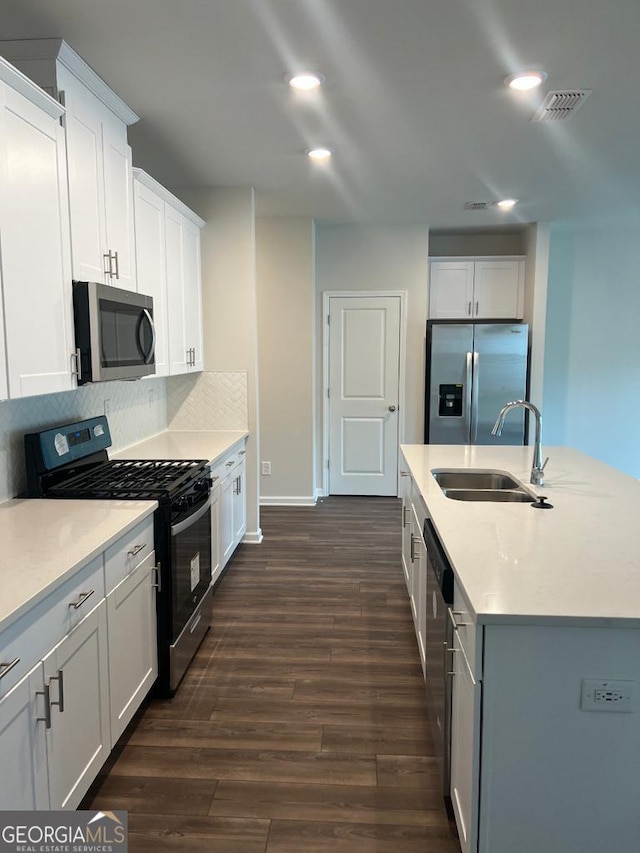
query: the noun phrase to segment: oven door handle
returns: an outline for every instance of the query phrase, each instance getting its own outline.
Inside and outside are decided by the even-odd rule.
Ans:
[[[171,536],[174,537],[183,532],[204,516],[211,506],[212,500],[210,492],[207,500],[198,510],[179,523],[171,526]]]

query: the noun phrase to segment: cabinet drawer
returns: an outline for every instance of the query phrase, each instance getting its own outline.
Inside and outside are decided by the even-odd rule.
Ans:
[[[105,570],[106,590],[107,594],[112,590],[154,551],[154,527],[153,516],[149,516],[105,551]]]
[[[0,697],[6,694],[37,662],[47,652],[68,634],[105,596],[103,556],[101,555],[90,562],[0,635],[0,663],[9,665],[18,660],[10,670],[3,667],[0,671],[7,673],[0,678]]]
[[[220,460],[212,464],[211,469],[212,478],[219,478],[214,481],[214,486],[225,480],[230,474],[234,472],[238,465],[244,460],[246,452],[244,446],[225,456]]]
[[[477,640],[477,626],[475,618],[468,605],[457,580],[454,578],[454,601],[452,611],[456,626],[456,633],[460,644],[463,649],[472,673],[476,678],[480,678],[479,662],[476,658]]]

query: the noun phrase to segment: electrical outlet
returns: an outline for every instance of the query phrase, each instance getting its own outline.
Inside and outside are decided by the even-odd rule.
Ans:
[[[634,712],[636,682],[629,680],[606,680],[582,679],[581,707],[583,710],[616,712]]]
[[[111,408],[111,403],[109,398],[108,398],[104,400],[104,415],[107,416],[110,414]]]
[[[269,461],[263,461],[261,464],[261,474],[264,476],[270,476],[271,474],[271,462]]]

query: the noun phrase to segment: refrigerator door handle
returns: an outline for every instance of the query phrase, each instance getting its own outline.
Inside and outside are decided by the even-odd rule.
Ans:
[[[470,436],[473,422],[472,417],[472,404],[473,362],[473,353],[468,351],[466,354],[466,387],[465,392],[466,400],[465,417],[467,430],[467,434]]]
[[[478,424],[478,402],[480,390],[479,387],[479,354],[475,350],[472,355],[472,366],[473,386],[471,410],[471,443],[475,444],[477,442]]]

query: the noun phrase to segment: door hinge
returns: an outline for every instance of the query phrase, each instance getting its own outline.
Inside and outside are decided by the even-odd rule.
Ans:
[[[327,324],[330,325],[330,315],[327,315]]]

